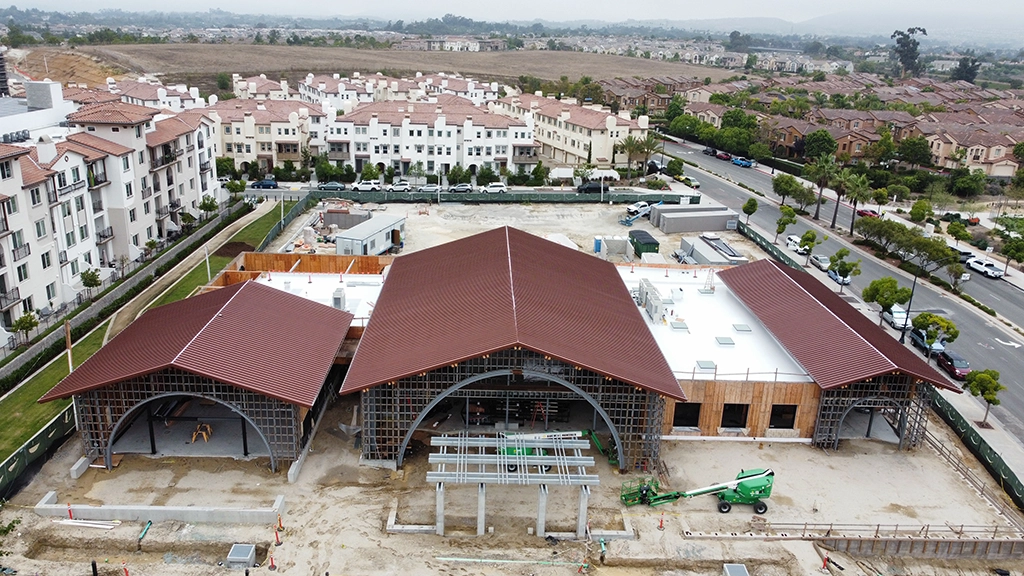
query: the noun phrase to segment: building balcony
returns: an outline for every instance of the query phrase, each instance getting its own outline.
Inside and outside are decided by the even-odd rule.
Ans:
[[[144,200],[150,198],[153,194],[153,188],[148,186],[143,188],[142,187],[141,193],[143,201]]]
[[[350,152],[336,151],[328,151],[328,160],[350,160],[351,156]]]
[[[156,215],[157,219],[164,219],[168,217],[170,213],[169,207],[165,206],[160,206],[156,208]]]
[[[20,302],[20,291],[18,287],[16,287],[5,293],[0,293],[0,310],[7,310]]]
[[[210,161],[200,162],[199,167],[201,172],[205,172],[210,170],[211,168],[211,163]]]
[[[186,147],[185,151],[190,153],[195,150],[195,145],[191,144]]]
[[[80,181],[58,188],[57,192],[59,196],[63,196],[77,191],[86,187],[87,183],[85,180],[80,180]]]
[[[5,236],[11,234],[11,230],[9,224],[8,224],[6,215],[3,210],[0,210],[0,238]]]
[[[17,262],[25,258],[30,255],[31,251],[29,244],[23,244],[15,248],[12,252],[12,258],[13,262]]]
[[[51,207],[59,203],[60,201],[57,192],[52,190],[47,190],[47,196],[48,202]]]
[[[172,200],[170,200],[168,205],[171,211],[179,211],[181,208],[181,201],[176,199]]]
[[[101,230],[97,231],[96,236],[96,242],[99,246],[99,244],[103,244],[112,240],[114,234],[113,233],[112,227],[108,227]]]
[[[68,261],[68,257],[67,252],[66,250],[62,250],[58,252],[58,260],[60,265],[65,265]]]
[[[176,161],[184,154],[184,150],[178,150],[152,159],[150,171],[155,171]]]
[[[92,208],[94,213],[102,212],[104,210],[104,206],[102,200],[97,200],[92,202]]]
[[[103,174],[91,174],[89,177],[89,189],[96,189],[101,187],[109,183],[109,181],[105,173]]]

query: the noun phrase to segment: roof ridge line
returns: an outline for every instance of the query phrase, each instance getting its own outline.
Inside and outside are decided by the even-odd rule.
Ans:
[[[178,360],[195,341],[216,318],[220,316],[222,312],[233,300],[252,280],[243,283],[239,289],[218,309],[204,325],[176,355],[169,364],[176,365]]]
[[[830,308],[826,306],[817,298],[787,274],[783,273],[785,278],[806,294],[822,308],[835,318],[845,327],[857,336],[861,340],[878,353],[894,368],[900,368],[900,366],[889,357],[889,355],[879,349],[861,335],[859,331],[850,326],[840,317],[833,312]],[[771,264],[777,267],[781,265],[770,259]]]
[[[516,305],[515,282],[513,273],[511,249],[509,235],[509,226],[505,225],[504,229],[506,245],[506,251],[508,258],[508,264],[510,287],[510,293],[512,301],[512,313],[515,337],[516,342],[522,341],[518,330],[518,313]]]

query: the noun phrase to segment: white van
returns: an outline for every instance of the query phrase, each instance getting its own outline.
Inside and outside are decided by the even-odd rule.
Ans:
[[[807,248],[800,245],[801,237],[796,235],[789,235],[786,240],[786,245],[788,249],[796,252],[800,255],[806,255],[808,251],[807,252]]]
[[[884,321],[888,322],[892,328],[901,330],[906,327],[909,327],[908,316],[906,311],[898,305],[894,304],[889,312],[881,311],[881,316]]]

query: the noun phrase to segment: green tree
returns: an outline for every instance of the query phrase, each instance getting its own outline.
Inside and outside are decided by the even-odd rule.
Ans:
[[[959,335],[959,331],[955,324],[950,320],[942,316],[928,312],[923,312],[915,317],[912,321],[912,325],[914,329],[922,331],[925,337],[925,341],[928,347],[927,352],[927,357],[929,361],[931,357],[931,346],[937,342],[946,344],[954,342]]]
[[[795,211],[790,207],[783,204],[780,208],[781,215],[779,219],[777,219],[776,224],[777,225],[775,238],[773,239],[773,243],[777,243],[778,236],[785,232],[789,225],[795,224],[797,220]]]
[[[877,127],[877,132],[880,138],[877,142],[871,144],[865,149],[864,158],[873,163],[882,163],[887,162],[895,156],[896,148],[890,129],[885,125]]]
[[[930,165],[932,159],[931,148],[926,138],[921,136],[905,138],[899,142],[898,153],[900,161],[908,163],[913,167]]]
[[[958,294],[961,292],[961,285],[963,281],[963,276],[966,271],[963,265],[957,261],[951,263],[946,266],[945,270],[950,282],[951,290],[953,293]]]
[[[824,155],[834,156],[837,150],[838,145],[833,137],[827,130],[820,129],[806,135],[804,139],[804,147],[803,154],[805,158],[819,158]]]
[[[799,246],[805,250],[806,252],[805,266],[809,264],[809,259],[814,249],[828,239],[827,236],[823,236],[819,241],[817,234],[814,230],[808,230],[801,235]]]
[[[743,204],[742,209],[743,213],[747,216],[746,223],[749,224],[749,220],[752,215],[758,210],[758,203],[755,198],[750,198]]]
[[[644,138],[640,140],[640,151],[643,157],[644,163],[643,165],[646,167],[652,156],[663,151],[663,142],[656,132],[652,130],[649,130]]]
[[[577,178],[584,182],[589,181],[594,172],[594,167],[591,163],[587,163],[580,165],[576,166],[573,171],[574,178]]]
[[[900,184],[894,184],[887,187],[888,193],[898,201],[904,201],[910,198],[911,190],[907,186]]]
[[[1004,275],[1008,270],[1009,265],[1013,262],[1024,262],[1024,238],[1018,237],[1014,237],[1004,243],[1001,252],[1007,259],[1004,269]]]
[[[951,72],[950,81],[965,81],[972,84],[974,83],[979,71],[981,63],[976,58],[965,56],[958,61],[958,66]]]
[[[389,184],[393,184],[396,174],[396,172],[393,166],[390,165],[385,169],[384,176],[385,183]]]
[[[379,180],[380,176],[380,172],[374,164],[368,162],[364,164],[363,169],[361,175],[361,180],[366,181],[375,181]]]
[[[267,38],[267,42],[272,45],[276,45],[280,37],[280,31],[273,29],[268,34]]]
[[[824,187],[829,184],[838,172],[838,167],[832,154],[823,154],[817,157],[813,162],[804,166],[804,176],[813,182],[818,186],[818,191],[817,202],[814,215],[815,220],[819,219]]]
[[[208,194],[204,194],[198,207],[204,214],[204,219],[208,218],[209,213],[218,210],[219,205],[215,198]]]
[[[924,220],[933,216],[934,214],[931,204],[928,200],[920,199],[914,203],[909,212],[910,221],[917,223],[923,222]]]
[[[246,183],[240,180],[232,180],[227,182],[224,186],[233,197],[239,194],[244,193],[246,189]]]
[[[781,198],[781,203],[784,207],[787,197],[793,196],[805,187],[795,177],[789,174],[781,172],[772,178],[772,186],[773,192]]]
[[[865,288],[862,291],[861,295],[863,300],[868,303],[876,303],[881,307],[881,311],[885,313],[891,312],[893,306],[906,304],[910,299],[912,292],[911,288],[904,287],[900,287],[895,278],[886,276],[873,281]],[[883,325],[880,314],[879,326]]]
[[[947,228],[947,234],[951,237],[956,240],[956,245],[958,246],[960,241],[966,241],[971,240],[972,236],[967,230],[966,225],[959,221],[954,221],[949,224]]]
[[[158,242],[154,239],[149,239],[145,244],[143,248],[144,253],[146,258],[149,258],[156,250],[158,246]]]
[[[181,223],[183,228],[187,233],[191,231],[195,222],[195,217],[191,214],[187,212],[183,212],[180,216]]]
[[[926,29],[919,27],[911,27],[905,31],[897,30],[891,35],[891,39],[896,40],[896,44],[893,50],[899,63],[898,75],[902,78],[908,76],[919,76],[924,70],[924,65],[920,62],[919,55],[919,47],[920,43],[915,37],[918,33],[925,37],[927,34]]]
[[[934,265],[941,265],[959,257],[948,246],[944,240],[935,236],[927,238],[920,234],[920,230],[915,228],[909,235],[900,241],[899,250],[913,258],[924,276],[930,275]]]
[[[748,151],[749,157],[760,163],[767,159],[772,157],[772,153],[770,147],[766,144],[762,142],[755,142],[749,146]]]
[[[1013,150],[1013,155],[1019,162],[1024,163],[1024,141],[1015,144]]]
[[[228,73],[222,72],[217,74],[216,79],[218,89],[224,91],[228,90],[232,88],[231,83],[231,77]]]
[[[1000,405],[1000,401],[998,397],[998,393],[1006,389],[999,381],[1000,375],[998,371],[990,369],[984,370],[975,370],[968,373],[965,379],[964,389],[968,391],[974,396],[980,396],[986,403],[986,412],[981,424],[987,427],[987,419],[991,407]]]
[[[665,118],[671,127],[672,122],[677,118],[683,116],[686,103],[685,99],[680,93],[673,96],[668,105],[665,112]]]
[[[849,190],[857,176],[853,171],[848,168],[843,168],[834,176],[831,182],[831,187],[837,196],[833,216],[831,222],[830,228],[834,230],[836,226],[838,214],[838,210],[842,199]]]
[[[666,174],[672,177],[682,175],[684,172],[684,163],[680,160],[676,158],[672,158],[668,163],[666,167]]]
[[[0,524],[0,543],[2,543],[2,538],[10,534],[21,522],[20,518],[15,518],[4,524]],[[10,553],[0,548],[0,558],[7,555]],[[0,510],[1,512],[6,501],[1,499],[0,500]]]
[[[857,260],[851,263],[845,259],[850,255],[850,250],[844,247],[839,249],[836,253],[829,257],[830,263],[829,270],[834,270],[840,278],[851,278],[860,275],[860,271],[861,260]],[[841,282],[839,292],[843,292],[844,285]]]
[[[852,205],[852,210],[850,232],[852,236],[854,233],[854,227],[857,215],[857,206],[861,203],[866,203],[875,198],[875,192],[871,187],[868,179],[866,175],[860,174],[850,180],[847,192],[847,197]],[[884,193],[881,198],[885,199]]]
[[[218,176],[227,176],[232,179],[237,180],[238,178],[238,173],[235,167],[233,159],[228,157],[220,157],[216,159],[216,172]]]
[[[644,152],[644,142],[640,139],[630,134],[616,144],[616,151],[626,155],[628,179],[632,179],[632,164],[634,160],[643,156]]]
[[[102,285],[98,269],[92,267],[91,269],[83,270],[80,275],[81,280],[83,285],[87,290],[88,297],[91,299],[93,289]]]
[[[28,344],[29,338],[29,333],[39,326],[39,322],[34,313],[30,311],[16,319],[12,324],[11,328],[16,332],[20,332],[24,334],[24,342]]]

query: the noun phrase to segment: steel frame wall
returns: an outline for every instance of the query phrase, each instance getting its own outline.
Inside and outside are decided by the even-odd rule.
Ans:
[[[923,441],[927,423],[926,413],[930,403],[930,396],[925,388],[928,384],[915,381],[907,375],[895,373],[848,385],[822,391],[814,435],[814,445],[837,450],[841,426],[846,416],[853,407],[880,408],[885,419],[896,431],[900,439],[899,449],[913,449]]]
[[[432,400],[467,378],[497,370],[526,370],[544,373],[568,381],[585,391],[606,411],[621,437],[624,461],[619,464],[624,469],[656,470],[660,455],[660,438],[665,401],[662,396],[585,369],[571,365],[519,347],[515,347],[370,388],[362,392],[362,457],[367,460],[396,461],[403,438],[417,417]],[[520,383],[504,377],[504,383],[491,383],[488,390],[462,389],[451,393],[453,397],[483,398],[504,397],[505,391],[496,392],[493,388],[506,385],[517,398],[540,401],[578,397],[553,381],[545,383],[551,390],[539,390],[536,382]]]
[[[298,406],[180,370],[170,369],[119,382],[103,388],[89,391],[74,397],[79,431],[83,441],[86,455],[91,458],[104,456],[116,426],[130,410],[156,397],[177,394],[214,399],[223,403],[249,418],[264,436],[276,461],[294,461],[301,452],[301,425]],[[317,399],[326,403],[327,398]]]

